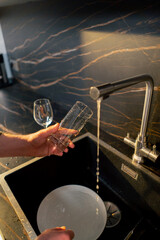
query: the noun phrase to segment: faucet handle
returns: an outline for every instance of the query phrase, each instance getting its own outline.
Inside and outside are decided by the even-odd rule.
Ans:
[[[125,137],[130,138],[130,133],[127,133],[127,136]]]
[[[124,141],[125,143],[133,148],[135,148],[135,140],[131,138],[130,137],[130,133],[127,133],[127,135],[124,139]]]
[[[156,145],[154,143],[153,148],[153,153],[156,154]]]

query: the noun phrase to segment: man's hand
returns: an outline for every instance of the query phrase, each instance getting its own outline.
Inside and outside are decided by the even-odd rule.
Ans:
[[[33,152],[32,155],[33,156],[44,156],[55,155],[62,156],[63,154],[63,153],[53,141],[50,141],[50,137],[54,134],[59,132],[62,134],[64,134],[66,130],[64,129],[59,130],[59,125],[58,123],[54,125],[49,127],[46,129],[41,130],[35,133],[28,135],[28,140],[31,145],[31,147],[30,151]],[[70,140],[68,145],[70,148],[74,148],[74,145]],[[68,152],[68,148],[67,147],[64,151],[64,152]],[[76,130],[72,130],[70,131],[74,131]]]

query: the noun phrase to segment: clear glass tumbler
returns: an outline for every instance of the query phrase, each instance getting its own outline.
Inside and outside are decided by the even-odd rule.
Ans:
[[[70,110],[60,123],[60,127],[57,133],[53,134],[51,138],[51,142],[52,140],[54,144],[56,143],[60,150],[63,151],[68,145],[70,140],[73,140],[79,133],[85,125],[88,120],[90,119],[93,114],[92,110],[85,104],[83,102],[77,101]]]

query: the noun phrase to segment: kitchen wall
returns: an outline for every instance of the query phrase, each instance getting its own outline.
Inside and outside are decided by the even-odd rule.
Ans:
[[[12,63],[12,69],[15,80],[12,86],[0,90],[0,128],[5,131],[24,133],[28,133],[41,128],[34,121],[32,115],[32,105],[34,100],[38,98],[45,97],[50,98],[54,111],[54,120],[59,121],[70,107],[78,100],[83,101],[89,105],[94,111],[94,115],[91,121],[92,125],[96,126],[96,103],[89,97],[89,88],[92,86],[115,81],[143,74],[150,74],[154,80],[154,93],[148,131],[148,140],[151,144],[156,144],[160,148],[160,42],[160,6],[159,1],[135,1],[117,0],[119,1],[91,0],[68,1],[62,0],[47,0],[0,8],[2,30],[9,58]],[[106,100],[102,102],[101,111],[101,130],[122,141],[128,131],[134,139],[136,137],[140,127],[145,90],[145,84],[138,84],[138,85],[128,88],[116,93]]]

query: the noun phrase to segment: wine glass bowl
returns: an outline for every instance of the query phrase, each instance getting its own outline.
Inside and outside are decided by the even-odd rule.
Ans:
[[[34,119],[37,123],[45,128],[46,128],[52,123],[53,119],[53,112],[51,104],[49,99],[45,99],[45,98],[43,99],[38,99],[34,101],[33,108],[33,115]]]

